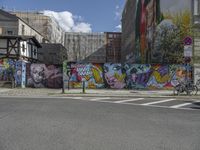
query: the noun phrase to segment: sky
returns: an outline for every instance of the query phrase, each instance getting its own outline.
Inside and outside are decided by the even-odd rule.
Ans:
[[[115,32],[121,31],[121,14],[125,4],[125,0],[0,0],[0,7],[6,10],[25,11],[40,11],[47,15],[55,18],[60,24],[62,28],[66,31],[71,32],[71,31],[76,32],[112,32],[117,31]]]

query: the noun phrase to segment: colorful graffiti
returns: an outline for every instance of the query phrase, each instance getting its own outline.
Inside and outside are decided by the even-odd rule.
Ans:
[[[27,85],[28,87],[41,88],[61,88],[62,86],[62,76],[63,76],[62,72],[62,68],[59,66],[54,65],[36,64],[27,64]]]
[[[0,81],[11,81],[14,75],[15,69],[15,61],[11,59],[1,59],[0,62]]]
[[[191,35],[192,28],[191,23],[191,1],[189,0],[138,0],[136,3],[135,38],[135,44],[136,62],[141,63],[149,63],[147,62],[156,63],[179,63],[182,61],[183,51],[183,44],[182,40],[187,36]]]
[[[101,64],[93,64],[89,63],[91,64],[71,64],[69,68],[71,69],[70,77],[69,82],[70,80],[70,87],[74,88],[78,88],[82,87],[82,81],[85,81],[85,84],[87,88],[104,88],[105,86],[103,79],[103,69]],[[66,74],[68,73],[63,73]],[[64,68],[63,70],[65,70]]]
[[[66,69],[62,69],[67,73],[63,73],[64,76],[69,76],[69,79],[70,80],[64,80],[64,82],[69,82],[71,88],[82,88],[82,81],[85,80],[87,88],[107,88],[120,89],[124,88],[131,89],[170,89],[174,86],[178,84],[178,82],[184,81],[192,79],[192,67],[185,65],[164,65],[156,64],[158,65],[142,64],[128,64],[120,65],[122,64],[105,63],[104,65],[96,64],[72,64],[64,65]],[[69,70],[71,71],[70,76],[69,74]]]
[[[120,64],[107,63],[103,65],[104,72],[104,76],[107,87],[110,88],[121,89],[125,87],[126,86],[125,79],[126,75],[122,65]]]
[[[184,82],[187,80],[191,80],[192,78],[192,70],[191,66],[179,65],[150,65],[130,64],[125,64],[124,67],[126,71],[126,82],[127,88],[132,89],[169,89],[178,84],[178,82]]]
[[[147,65],[133,64],[126,64],[125,63],[124,68],[126,71],[126,84],[128,89],[139,89],[146,88],[147,84],[151,74],[152,74],[151,67],[151,65]]]
[[[23,64],[24,66],[26,65],[25,62],[18,60],[20,61],[18,61],[11,59],[1,59],[0,62],[0,81],[10,81],[15,82],[15,86],[18,87],[22,87],[22,77],[24,82],[23,86],[24,84],[25,86],[25,80],[26,80],[25,76],[26,72],[24,71],[23,73],[22,68]],[[24,85],[23,87],[25,87]]]

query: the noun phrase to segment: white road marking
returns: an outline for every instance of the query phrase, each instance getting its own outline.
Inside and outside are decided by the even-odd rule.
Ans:
[[[193,103],[185,103],[181,104],[170,106],[170,108],[178,108],[186,106],[191,104]]]
[[[95,98],[89,100],[91,101],[98,101],[102,100],[111,99],[110,97],[103,97],[99,98]]]
[[[78,99],[79,100],[84,98],[82,97],[68,97],[74,99]]]
[[[136,99],[132,99],[124,100],[116,101],[113,103],[121,103],[129,102],[133,101],[131,102],[142,100],[145,98],[134,98]]]
[[[150,105],[162,103],[172,101],[177,99],[167,99],[165,100],[157,101],[146,103],[140,105],[142,105],[147,106],[145,105]]]

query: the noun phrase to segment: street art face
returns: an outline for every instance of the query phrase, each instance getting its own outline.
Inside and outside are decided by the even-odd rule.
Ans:
[[[82,81],[86,81],[85,82],[86,87],[91,88],[101,88],[105,87],[103,79],[103,69],[101,65],[99,64],[71,64],[71,68],[70,85],[71,87],[78,88],[82,87]]]
[[[28,77],[28,81],[27,85],[30,87],[41,88],[47,87],[48,88],[61,88],[62,86],[62,72],[61,67],[53,65],[37,64],[29,64],[29,66],[27,66],[27,72],[29,72]]]
[[[135,54],[136,52],[135,60],[140,63],[152,62],[153,63],[179,63],[182,61],[183,53],[183,39],[187,36],[191,36],[191,1],[189,0],[139,0],[136,2],[135,39]]]
[[[126,86],[125,81],[125,76],[126,76],[125,72],[122,72],[122,68],[123,69],[121,64],[117,64],[108,63],[104,64],[104,74],[105,80],[107,84],[110,88],[121,89],[125,87]]]

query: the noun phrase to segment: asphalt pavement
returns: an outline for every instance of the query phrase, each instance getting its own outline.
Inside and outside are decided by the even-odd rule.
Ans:
[[[128,99],[108,97],[87,97],[77,97],[67,98],[63,97],[59,98],[54,97],[34,98],[6,98],[0,97],[0,150],[200,150],[200,129],[200,110],[176,109],[157,107],[150,107],[147,105],[155,105],[154,101],[163,101],[167,102],[166,99],[159,98],[145,101],[145,105],[137,105],[123,104],[125,99],[129,103]],[[138,101],[144,101],[144,99],[138,99]]]

